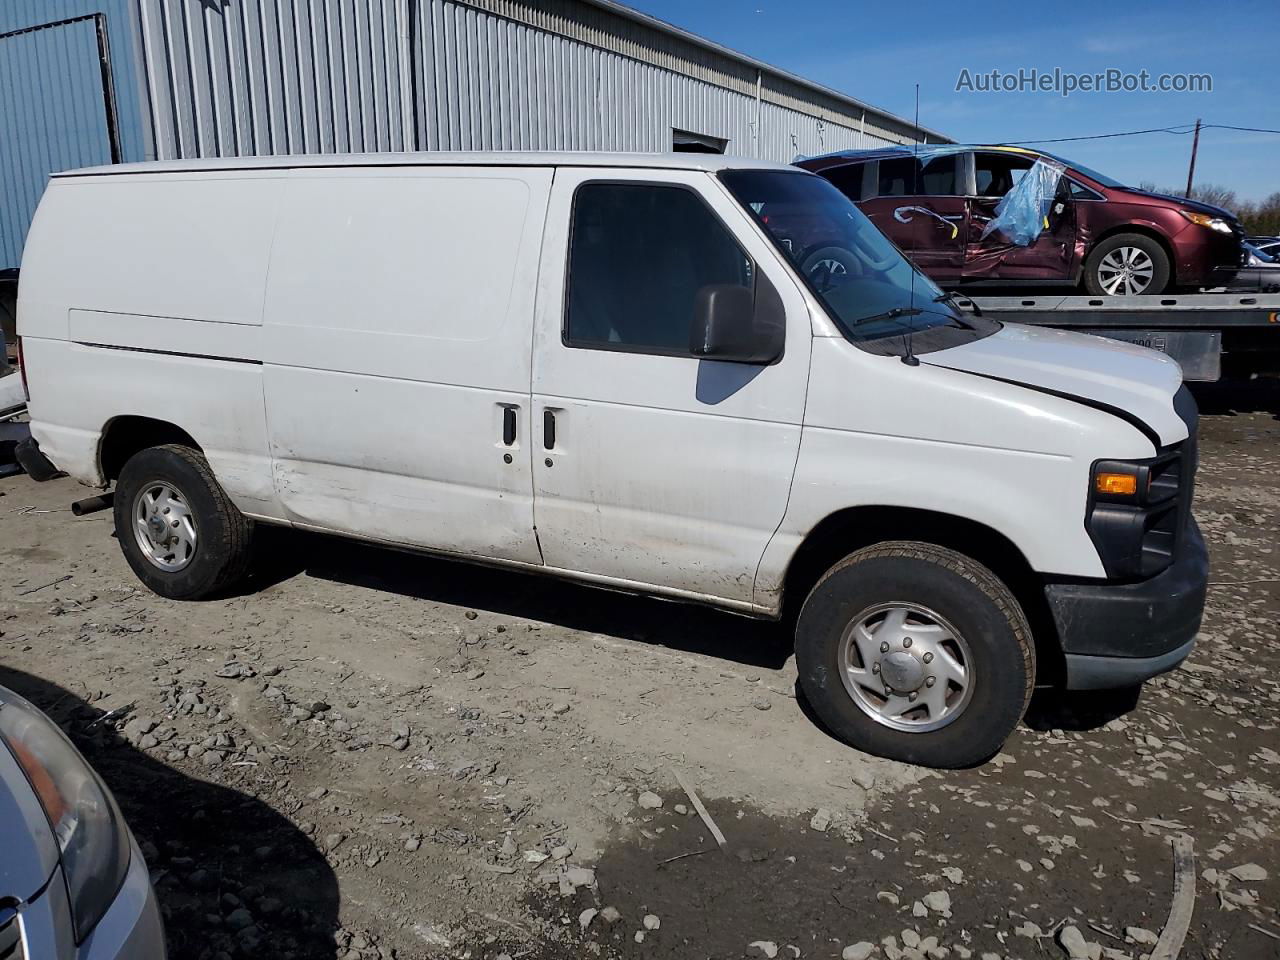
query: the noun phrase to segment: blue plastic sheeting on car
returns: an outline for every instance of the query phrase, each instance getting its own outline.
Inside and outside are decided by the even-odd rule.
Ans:
[[[955,144],[921,144],[917,145],[898,145],[865,149],[856,149],[839,151],[809,156],[798,154],[792,162],[797,163],[807,160],[831,157],[842,157],[852,159],[860,159],[873,156],[880,157],[894,155],[930,158],[973,151],[975,147],[971,145]]]
[[[1016,184],[1000,199],[995,208],[995,217],[983,228],[982,239],[997,231],[1009,242],[1017,246],[1030,246],[1048,226],[1048,213],[1057,196],[1058,186],[1065,169],[1061,163],[1043,157],[1038,159]]]

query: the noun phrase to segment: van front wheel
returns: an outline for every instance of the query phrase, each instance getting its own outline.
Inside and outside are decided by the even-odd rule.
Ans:
[[[156,594],[174,600],[198,600],[225,589],[243,577],[248,567],[252,524],[231,502],[215,478],[205,457],[199,451],[176,443],[144,449],[126,461],[115,487],[114,512],[116,535],[127,562],[141,581]]]
[[[1107,238],[1096,245],[1086,259],[1084,269],[1084,284],[1088,293],[1094,296],[1125,296],[1162,294],[1171,284],[1171,263],[1168,255],[1159,243],[1147,236],[1139,234],[1118,234]]]
[[[970,767],[993,756],[1020,722],[1031,696],[1035,673],[1034,648],[1025,614],[1007,587],[984,566],[956,552],[931,544],[905,541],[880,544],[853,553],[832,568],[810,592],[797,622],[796,652],[800,686],[816,713],[835,735],[860,750],[892,759],[938,768]]]

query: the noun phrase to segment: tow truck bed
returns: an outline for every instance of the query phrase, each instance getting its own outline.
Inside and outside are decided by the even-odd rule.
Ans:
[[[1073,295],[975,296],[957,295],[957,301],[963,308],[976,304],[983,313],[1004,321],[1063,328],[1135,343],[1165,352],[1180,362],[1187,380],[1212,381],[1220,379],[1224,355],[1252,369],[1280,370],[1280,294],[1200,293],[1185,295],[1120,297],[1100,297]]]

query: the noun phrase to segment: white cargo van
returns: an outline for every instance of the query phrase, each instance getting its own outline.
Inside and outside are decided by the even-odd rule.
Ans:
[[[1082,688],[1136,684],[1186,657],[1200,622],[1207,575],[1206,550],[1191,515],[1197,413],[1176,364],[1158,353],[1108,340],[995,323],[960,312],[830,183],[796,168],[728,158],[590,154],[407,154],[158,163],[56,174],[38,210],[22,263],[19,321],[34,440],[21,454],[35,476],[60,471],[113,493],[117,539],[139,579],[161,596],[192,600],[226,588],[245,571],[254,524],[279,524],[584,580],[610,588],[699,601],[764,618],[796,614],[796,653],[802,689],[822,720],[846,741],[874,753],[934,766],[970,765],[992,754],[1018,724],[1035,683]]]

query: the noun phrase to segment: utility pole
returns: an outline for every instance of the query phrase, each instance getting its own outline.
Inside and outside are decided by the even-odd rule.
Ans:
[[[1190,159],[1186,190],[1184,196],[1190,199],[1193,186],[1193,182],[1198,144],[1201,126],[1201,119],[1197,118],[1195,124],[1192,149]]]

